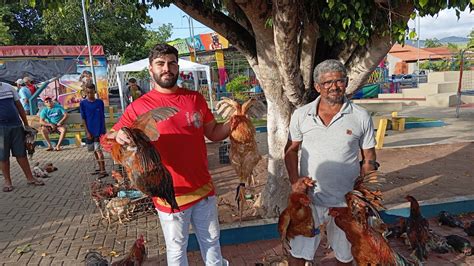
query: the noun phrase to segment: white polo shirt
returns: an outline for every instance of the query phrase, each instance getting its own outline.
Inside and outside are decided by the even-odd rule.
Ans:
[[[290,125],[290,140],[295,141],[301,141],[300,164],[300,176],[308,176],[317,181],[317,185],[312,191],[313,203],[318,206],[327,207],[339,207],[346,206],[344,195],[353,189],[354,181],[360,173],[359,156],[360,149],[369,149],[375,146],[374,128],[371,117],[366,110],[352,103],[344,97],[344,103],[341,109],[334,117],[327,127],[317,114],[317,106],[320,101],[320,96],[314,101],[299,108],[292,114]]]

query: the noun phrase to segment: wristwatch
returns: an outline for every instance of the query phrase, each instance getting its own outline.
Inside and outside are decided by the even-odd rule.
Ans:
[[[377,161],[373,160],[364,160],[360,161],[360,163],[361,167],[363,164],[367,163],[373,166],[374,168],[374,170],[379,170],[377,169],[381,166],[380,165]]]

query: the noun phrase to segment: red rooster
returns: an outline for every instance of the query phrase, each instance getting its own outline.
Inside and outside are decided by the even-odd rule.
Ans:
[[[230,125],[230,139],[231,143],[229,156],[233,167],[240,180],[240,184],[237,188],[237,193],[236,198],[238,206],[240,210],[240,217],[242,217],[242,209],[239,204],[245,200],[245,184],[252,185],[252,173],[255,167],[262,157],[258,152],[255,137],[256,132],[250,118],[258,118],[263,116],[266,112],[266,107],[260,102],[255,99],[249,99],[242,105],[235,101],[228,98],[224,98],[216,104],[217,113],[225,119],[229,119]]]
[[[307,194],[294,192],[290,194],[287,208],[283,211],[279,217],[278,226],[278,230],[280,234],[283,246],[287,251],[289,248],[288,241],[298,235],[309,237],[315,236],[315,224],[313,219],[312,212],[310,205],[311,201]]]
[[[152,148],[150,142],[158,140],[159,133],[156,127],[156,123],[164,120],[176,114],[179,110],[174,107],[159,107],[139,116],[131,127],[123,127],[122,129],[132,141],[128,144],[122,146],[113,139],[109,139],[104,137],[100,140],[106,151],[109,147],[113,159],[124,166],[131,181],[133,186],[149,196],[154,197],[158,197],[166,201],[170,206],[172,211],[179,210],[175,197],[173,182],[171,175],[161,162],[160,155],[156,149]]]
[[[354,190],[346,194],[346,200],[348,207],[330,208],[329,214],[335,218],[335,222],[345,233],[348,240],[351,244],[351,251],[355,261],[359,265],[414,265],[402,256],[395,252],[389,245],[383,234],[386,230],[386,226],[379,216],[377,208],[383,208],[381,202],[382,196],[379,190],[368,188],[372,184],[378,184],[382,179],[378,178],[376,172],[372,172],[365,176],[357,178],[355,183]]]
[[[141,235],[135,242],[131,249],[130,250],[127,256],[119,261],[112,263],[112,266],[141,266],[146,258],[147,260],[147,255],[145,247],[145,241],[143,237],[143,235]]]

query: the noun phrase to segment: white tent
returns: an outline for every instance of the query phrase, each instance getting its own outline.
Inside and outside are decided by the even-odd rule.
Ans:
[[[212,89],[212,84],[210,70],[210,66],[200,64],[193,62],[181,59],[179,59],[178,62],[180,71],[191,72],[193,73],[195,89],[199,87],[199,82],[197,72],[202,71],[206,73],[206,75],[209,91],[209,96],[210,100],[211,110],[213,110]],[[147,58],[135,62],[120,66],[116,67],[116,77],[119,89],[120,99],[122,110],[124,110],[125,106],[123,91],[123,86],[122,82],[124,79],[124,72],[137,72],[141,71],[145,69],[149,66],[149,59]]]

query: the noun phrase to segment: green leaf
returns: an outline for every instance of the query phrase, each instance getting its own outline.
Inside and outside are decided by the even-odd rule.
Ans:
[[[358,42],[360,46],[364,46],[366,43],[366,42],[365,38],[359,38]]]
[[[414,40],[417,36],[417,35],[415,31],[411,31],[409,34],[409,39]]]
[[[417,14],[415,13],[417,12],[413,12],[412,14],[411,12],[410,19],[413,20],[415,19]]]
[[[355,22],[355,26],[359,31],[361,29],[363,24],[361,24],[363,23],[359,20]]]
[[[426,6],[428,4],[429,0],[419,0],[419,3],[422,8]]]
[[[343,29],[347,29],[351,24],[351,20],[350,18],[346,18],[342,20],[342,23]]]
[[[337,36],[338,38],[344,41],[345,40],[347,39],[347,36],[345,32],[341,31],[337,34]]]
[[[332,9],[334,7],[335,3],[335,1],[333,0],[328,0],[328,5],[329,9]]]

